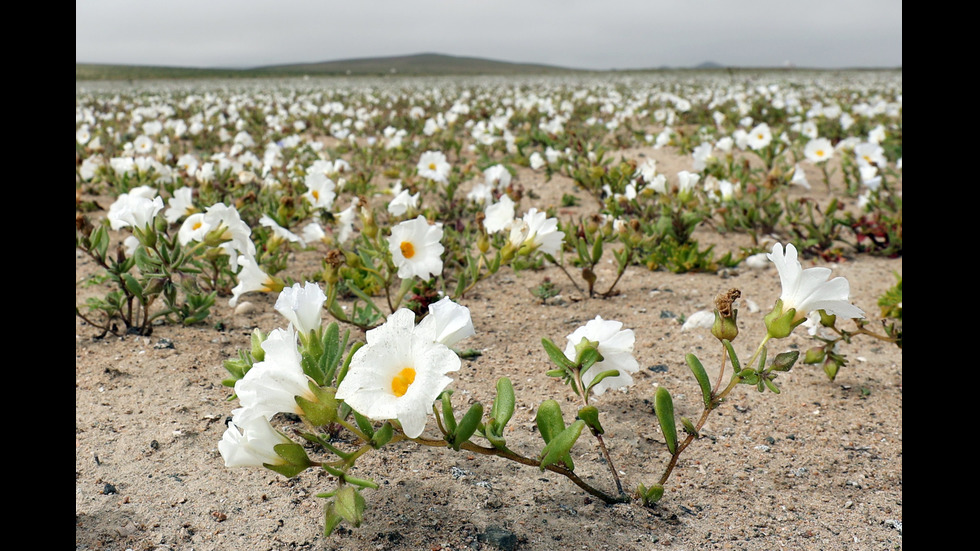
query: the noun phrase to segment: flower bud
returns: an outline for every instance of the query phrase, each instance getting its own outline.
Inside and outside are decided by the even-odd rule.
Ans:
[[[250,337],[251,348],[250,352],[253,359],[257,362],[263,361],[265,357],[265,352],[261,344],[266,340],[267,336],[260,330],[256,327]]]
[[[774,371],[789,371],[793,366],[799,357],[800,353],[797,349],[796,351],[784,352],[777,355],[774,359],[771,365],[771,369]]]
[[[814,347],[807,350],[804,359],[804,363],[809,365],[816,364],[820,363],[824,361],[826,355],[825,351],[823,347]]]

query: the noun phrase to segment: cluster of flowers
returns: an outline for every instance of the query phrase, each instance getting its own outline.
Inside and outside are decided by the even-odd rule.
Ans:
[[[236,408],[218,447],[227,467],[264,467],[290,477],[312,466],[321,466],[346,481],[347,472],[310,460],[304,448],[270,424],[278,413],[294,413],[315,427],[343,421],[350,411],[397,431],[407,439],[422,438],[434,405],[453,380],[449,375],[461,369],[461,361],[453,346],[476,333],[469,309],[445,297],[431,305],[427,316],[417,323],[414,312],[399,308],[380,326],[368,331],[365,344],[352,346],[348,364],[329,380],[317,381],[304,366],[313,363],[305,359],[322,335],[321,314],[326,296],[317,284],[310,282],[283,289],[274,307],[290,322],[287,327],[274,330],[254,349],[258,361],[233,385],[241,407]],[[589,402],[589,395],[600,396],[607,390],[628,389],[639,366],[634,356],[635,334],[620,322],[597,317],[567,336],[567,345],[555,363],[572,369],[572,387],[585,401],[576,426],[551,430],[544,418],[556,406],[543,402],[538,415],[539,428],[548,444],[537,462],[543,468],[566,454],[586,425],[602,443],[597,411]],[[778,271],[783,291],[765,320],[767,332],[759,350],[771,339],[785,338],[812,313],[845,318],[862,318],[863,311],[850,303],[848,280],[839,277],[828,280],[831,270],[820,267],[803,269],[794,246],[776,244],[767,256]],[[769,369],[736,371],[727,389],[711,388],[703,375],[698,379],[705,393],[705,413],[717,407],[736,383],[772,383],[774,372],[789,370],[799,353],[778,355]],[[674,460],[685,449],[701,427],[688,427],[689,440],[679,448],[673,426],[669,395],[662,387],[657,394],[658,416]],[[345,519],[357,524],[362,519],[354,489],[347,495],[354,505],[328,506],[328,526]],[[735,312],[718,313],[712,331],[734,355],[729,340],[736,338]],[[391,429],[383,439],[359,422],[360,430],[346,424],[363,442],[365,451],[393,441]],[[664,491],[661,483],[648,488],[641,484],[636,497],[646,502],[658,500]],[[482,408],[475,408],[478,418],[468,420],[471,427],[463,440],[471,439],[478,425],[492,443],[494,435],[483,427]],[[359,455],[334,451],[348,469]],[[615,497],[592,491],[610,501],[624,499],[622,491]],[[377,487],[367,480],[349,479],[364,487]],[[697,377],[700,362],[688,358]],[[669,474],[677,460],[670,461],[664,480]],[[497,413],[492,412],[486,423],[491,426]],[[505,447],[507,458],[519,457]],[[455,435],[447,433],[439,424],[451,444]],[[570,458],[568,470],[557,471],[571,475]]]

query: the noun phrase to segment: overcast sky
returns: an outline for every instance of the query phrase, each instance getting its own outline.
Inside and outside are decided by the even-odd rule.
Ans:
[[[436,53],[587,69],[689,67],[708,61],[733,66],[780,66],[790,63],[802,67],[900,67],[902,63],[902,0],[491,0],[76,0],[76,62],[173,66],[246,68],[267,65],[427,53]]]

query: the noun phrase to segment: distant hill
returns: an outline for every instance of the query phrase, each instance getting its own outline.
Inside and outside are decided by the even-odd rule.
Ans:
[[[512,63],[481,58],[452,56],[432,53],[387,57],[362,58],[299,64],[258,67],[254,71],[295,74],[326,75],[381,75],[390,74],[413,75],[483,75],[526,74],[546,74],[580,72],[575,69],[539,64]]]
[[[548,65],[516,63],[469,57],[462,57],[430,53],[403,56],[364,58],[308,63],[265,66],[245,69],[165,67],[76,63],[76,80],[128,80],[202,78],[240,78],[312,76],[334,76],[433,75],[506,75],[565,74],[585,71]]]

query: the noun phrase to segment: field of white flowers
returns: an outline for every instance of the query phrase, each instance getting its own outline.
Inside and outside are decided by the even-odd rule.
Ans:
[[[505,549],[602,548],[901,549],[902,491],[902,72],[719,71],[550,77],[327,79],[211,81],[76,82],[76,549]]]

